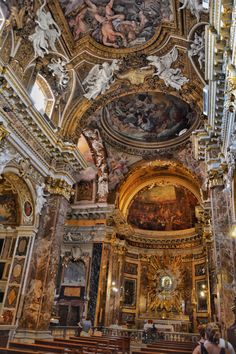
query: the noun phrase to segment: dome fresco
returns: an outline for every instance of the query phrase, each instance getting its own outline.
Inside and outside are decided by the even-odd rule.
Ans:
[[[137,193],[130,205],[128,215],[128,223],[137,228],[145,230],[166,231],[182,230],[194,227],[196,221],[195,212],[195,207],[198,203],[197,198],[188,190],[182,186],[168,185],[158,185],[156,186],[150,186]]]
[[[108,104],[104,114],[104,120],[106,125],[120,137],[127,138],[134,141],[147,142],[154,142],[159,143],[172,140],[187,132],[192,126],[196,119],[196,114],[187,103],[173,96],[160,93],[150,92],[152,93],[145,93],[128,95],[121,98]]]
[[[153,37],[158,28],[163,23],[173,22],[173,13],[171,0],[93,0],[78,0],[71,2],[60,0],[61,7],[65,15],[70,29],[76,41],[88,33],[98,42],[108,47],[117,48],[133,47],[140,45],[144,45],[147,41]]]

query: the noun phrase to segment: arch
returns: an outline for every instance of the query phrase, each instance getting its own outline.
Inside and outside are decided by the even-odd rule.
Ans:
[[[157,184],[163,185],[164,184],[172,184],[184,187],[192,193],[197,199],[200,205],[202,202],[200,191],[200,186],[199,182],[196,177],[186,168],[184,166],[173,161],[157,160],[156,161],[146,162],[144,163],[143,161],[137,164],[120,187],[118,200],[117,201],[117,206],[127,220],[129,206],[136,194],[146,187],[150,185]]]
[[[18,212],[18,220],[17,224],[19,225],[32,226],[34,225],[36,221],[35,216],[34,203],[34,199],[32,195],[32,190],[24,180],[24,179],[15,173],[10,169],[6,168],[3,175],[3,179],[8,182],[12,189],[17,196]]]

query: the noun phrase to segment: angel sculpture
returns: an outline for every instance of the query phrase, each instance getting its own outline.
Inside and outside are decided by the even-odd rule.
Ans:
[[[179,11],[185,9],[185,8],[189,9],[192,15],[196,16],[198,22],[199,22],[201,13],[203,12],[206,13],[208,12],[208,9],[204,8],[202,4],[199,4],[199,0],[180,0],[180,1],[183,5],[178,9]]]
[[[29,38],[33,43],[34,50],[35,54],[35,57],[39,56],[43,58],[45,54],[49,53],[48,49],[49,47],[53,50],[56,51],[55,43],[57,39],[61,34],[60,28],[53,19],[50,12],[44,12],[43,8],[44,8],[46,4],[46,0],[44,0],[42,6],[38,9],[36,13],[38,18],[35,22],[38,24],[35,29],[35,33],[29,36]]]
[[[149,65],[148,67],[144,67],[141,69],[146,69],[150,66],[154,66],[156,71],[153,75],[154,76],[159,76],[160,79],[164,80],[165,83],[167,87],[172,87],[177,90],[180,90],[181,86],[185,84],[188,80],[187,78],[182,75],[181,69],[175,69],[171,68],[172,63],[177,60],[178,56],[178,51],[176,47],[174,47],[168,54],[162,57],[154,56],[152,55],[147,57],[148,62],[149,60]]]
[[[87,86],[86,90],[87,92],[83,95],[88,99],[94,99],[99,95],[104,93],[110,86],[115,80],[114,79],[114,75],[115,71],[119,70],[118,60],[114,59],[110,65],[107,61],[102,64],[103,65],[97,64],[92,68],[87,76],[83,82],[84,83],[82,84]]]
[[[60,58],[57,59],[57,60],[54,58],[52,58],[50,63],[48,65],[49,70],[52,71],[52,75],[56,77],[58,81],[58,85],[60,89],[65,89],[67,86],[69,81],[69,77],[67,71],[65,67],[67,63]]]
[[[188,52],[188,54],[191,58],[193,56],[198,56],[198,62],[201,70],[203,66],[203,62],[205,61],[205,50],[204,35],[204,31],[201,36],[196,33],[195,33],[193,42],[192,43]]]
[[[41,185],[37,185],[36,188],[36,195],[37,193],[36,202],[36,208],[35,210],[36,214],[42,215],[41,214],[42,208],[46,201],[45,195],[44,192],[45,185],[43,182]]]

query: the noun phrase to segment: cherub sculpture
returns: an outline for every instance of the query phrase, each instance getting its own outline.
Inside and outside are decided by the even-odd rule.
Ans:
[[[69,81],[69,77],[66,68],[66,61],[64,61],[60,58],[57,59],[57,60],[54,58],[52,58],[50,63],[48,65],[49,70],[53,73],[51,74],[56,77],[59,88],[63,90],[64,89],[67,87]]]
[[[34,50],[35,54],[35,57],[39,56],[43,58],[45,54],[48,54],[48,50],[49,46],[53,51],[56,51],[55,43],[61,34],[61,31],[59,27],[53,19],[50,12],[44,12],[44,8],[46,4],[46,0],[44,0],[42,6],[38,9],[36,13],[38,18],[36,21],[37,25],[35,29],[35,33],[34,33],[28,37],[33,43]]]
[[[114,81],[114,75],[115,71],[119,70],[118,60],[114,59],[111,63],[105,62],[101,65],[97,64],[92,68],[87,76],[83,82],[84,83],[82,84],[87,86],[86,90],[87,92],[83,95],[88,99],[94,99],[99,95],[104,93],[110,86]]]
[[[175,69],[171,68],[172,63],[176,61],[178,57],[178,51],[176,47],[174,47],[168,54],[162,57],[160,57],[152,55],[147,57],[149,64],[148,69],[151,65],[155,67],[155,72],[152,76],[159,76],[160,79],[164,80],[165,83],[167,87],[172,87],[177,90],[180,90],[181,86],[185,84],[188,80],[187,78],[182,75],[181,69]],[[145,69],[148,67],[144,67],[141,69]]]
[[[198,62],[201,70],[203,68],[203,64],[205,61],[205,50],[204,35],[204,31],[201,36],[196,33],[195,33],[193,42],[192,43],[188,52],[188,54],[190,57],[194,56],[198,56]]]
[[[200,19],[200,16],[202,12],[206,13],[209,11],[205,8],[204,8],[202,4],[201,5],[199,0],[180,0],[180,1],[183,5],[178,9],[179,11],[185,9],[185,8],[189,9],[192,15],[196,16],[198,23]]]

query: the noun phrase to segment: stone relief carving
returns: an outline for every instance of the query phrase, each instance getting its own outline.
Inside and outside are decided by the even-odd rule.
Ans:
[[[198,58],[198,62],[201,70],[202,68],[203,70],[203,65],[205,62],[205,42],[204,33],[203,31],[201,35],[199,35],[196,33],[195,32],[194,39],[191,45],[190,44],[190,49],[188,50],[188,54],[190,57],[197,56]]]
[[[6,166],[9,162],[13,160],[17,157],[17,153],[15,149],[11,146],[5,143],[0,148],[0,175],[2,174]]]
[[[83,96],[90,100],[95,98],[99,95],[104,93],[110,86],[114,81],[114,73],[119,70],[118,60],[114,59],[111,63],[105,62],[101,65],[97,64],[92,68],[86,78],[84,79],[83,84],[87,86],[86,91],[88,92]]]
[[[52,72],[52,76],[53,76],[56,78],[59,89],[64,90],[68,85],[69,80],[69,76],[67,72],[66,65],[67,63],[60,58],[57,59],[53,58],[51,59],[51,63],[48,64],[48,70]]]
[[[35,57],[44,57],[44,55],[49,53],[48,47],[57,52],[55,45],[56,40],[60,37],[61,31],[59,27],[55,21],[54,21],[50,12],[44,12],[44,8],[46,4],[46,0],[44,0],[43,4],[36,12],[38,19],[35,21],[37,25],[35,29],[35,33],[29,36],[29,40],[33,42],[34,51],[35,53]]]
[[[42,215],[41,214],[41,213],[44,203],[45,205],[46,200],[44,192],[45,185],[43,182],[41,185],[37,185],[36,188],[36,195],[37,193],[36,202],[36,206],[35,210],[36,214]]]
[[[143,67],[142,70],[146,69],[151,66],[155,66],[155,72],[152,76],[157,76],[164,81],[164,82],[167,87],[171,87],[179,91],[182,86],[183,85],[189,81],[186,77],[182,75],[181,69],[176,68],[176,69],[171,68],[172,63],[176,61],[178,57],[178,51],[176,47],[174,47],[168,54],[162,57],[160,57],[153,55],[146,57],[149,62],[148,67]]]
[[[200,19],[201,13],[207,13],[208,11],[207,9],[203,7],[203,3],[202,5],[199,0],[180,0],[180,3],[184,4],[179,8],[179,11],[185,9],[186,9],[190,10],[191,14],[197,18],[197,21],[201,20]]]
[[[63,241],[67,243],[74,242],[79,242],[83,243],[85,242],[89,242],[93,241],[94,236],[95,232],[85,233],[80,232],[74,233],[69,232],[65,234],[63,238]]]

